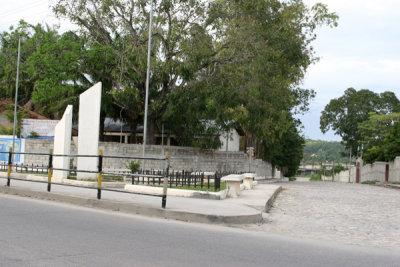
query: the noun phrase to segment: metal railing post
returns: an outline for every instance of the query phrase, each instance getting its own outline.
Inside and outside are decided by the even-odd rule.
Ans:
[[[51,190],[51,182],[52,176],[53,160],[53,150],[50,150],[48,166],[48,182],[47,191],[50,192]]]
[[[167,162],[166,174],[164,178],[163,190],[162,201],[162,208],[166,209],[166,200],[167,196],[168,180],[169,175],[170,161],[170,156],[167,152],[166,156]]]
[[[9,152],[8,167],[7,182],[7,186],[10,187],[10,180],[11,174],[12,164],[12,160],[13,154],[10,150]]]
[[[99,151],[98,162],[98,178],[97,199],[101,199],[101,195],[102,179],[102,167],[103,155],[103,151],[101,150]]]

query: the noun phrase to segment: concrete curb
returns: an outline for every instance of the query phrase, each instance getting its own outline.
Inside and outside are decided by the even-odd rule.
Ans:
[[[48,200],[80,206],[105,210],[116,211],[131,214],[138,214],[153,217],[163,218],[183,221],[187,221],[201,223],[224,224],[246,224],[259,223],[263,220],[261,212],[248,215],[213,215],[168,209],[157,208],[141,204],[120,202],[117,201],[103,200],[66,195],[52,193],[18,188],[13,188],[2,186],[0,189],[0,193],[11,195],[15,195],[24,197],[28,197],[43,200]]]
[[[269,212],[270,208],[271,209],[274,202],[279,193],[281,192],[282,188],[280,185],[274,192],[268,200],[265,205],[265,212]]]

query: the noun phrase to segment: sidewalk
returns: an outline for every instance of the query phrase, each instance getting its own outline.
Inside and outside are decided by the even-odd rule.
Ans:
[[[39,183],[26,181],[14,180],[12,178],[24,179],[27,175],[12,173],[10,187],[5,186],[7,182],[6,173],[0,172],[0,193],[28,197],[45,200],[49,200],[81,206],[106,210],[119,211],[124,213],[137,214],[154,217],[164,218],[185,221],[214,224],[244,224],[259,223],[263,220],[262,213],[268,210],[276,196],[281,189],[281,186],[276,184],[258,184],[253,190],[244,190],[239,198],[233,199],[215,200],[191,198],[177,197],[167,195],[166,209],[161,208],[161,197],[148,196],[119,192],[114,192],[102,190],[101,200],[97,200],[97,189],[82,188],[51,184],[51,192],[47,192],[47,183]]]

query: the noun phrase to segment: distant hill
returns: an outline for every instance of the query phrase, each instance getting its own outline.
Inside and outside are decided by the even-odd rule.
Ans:
[[[348,154],[348,152],[340,142],[334,141],[310,140],[306,140],[305,146],[303,150],[303,162],[312,164],[314,160],[315,163],[325,163],[327,160],[329,163],[333,162],[340,163],[344,163],[348,161],[347,157],[343,156],[343,153]]]

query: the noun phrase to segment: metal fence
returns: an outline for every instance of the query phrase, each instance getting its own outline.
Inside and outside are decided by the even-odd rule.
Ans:
[[[128,169],[102,169],[103,181],[108,179],[122,181],[136,185],[162,186],[164,181],[164,177],[168,177],[168,187],[170,188],[212,190],[217,191],[221,190],[221,177],[230,174],[241,174],[241,172],[208,172],[193,170],[183,170],[179,171],[170,169],[168,174],[166,173],[166,169],[160,170],[143,170],[133,173]],[[26,173],[48,174],[48,166],[41,165],[39,166],[31,164],[15,164],[15,172]],[[0,162],[0,170],[6,171],[7,169],[8,163],[4,162]],[[70,175],[76,175],[77,171],[76,167],[71,166],[69,170]],[[129,157],[121,157],[121,160],[127,158]],[[102,156],[105,157],[114,157],[112,156]]]
[[[46,167],[48,176],[47,187],[47,191],[50,192],[52,184],[77,187],[92,188],[92,187],[79,186],[52,182],[52,175],[54,170],[65,171],[77,173],[81,172],[86,173],[97,173],[97,198],[101,200],[101,194],[102,190],[109,191],[115,191],[127,193],[162,197],[162,207],[166,208],[166,201],[168,181],[169,171],[170,166],[169,161],[169,156],[161,158],[151,157],[144,157],[110,156],[103,156],[102,151],[100,151],[99,155],[62,155],[49,153],[45,153],[7,152],[0,152],[1,153],[8,153],[8,160],[7,164],[1,164],[0,169],[5,170],[7,169],[7,186],[10,187],[11,179],[43,183],[43,181],[30,180],[26,179],[11,178],[12,166],[17,170],[23,171],[35,170],[38,172],[40,168],[44,174],[43,168]],[[157,179],[161,186],[161,179],[163,179],[163,191],[162,195],[141,193],[123,191],[112,189],[102,187],[102,175],[115,175],[115,173],[109,173],[103,172],[103,158],[117,158],[121,159],[148,160],[165,161],[165,170],[163,170],[163,175],[153,174],[146,175],[147,179]],[[54,157],[59,157],[78,158],[80,157],[97,158],[97,171],[84,170],[80,170],[73,168],[66,169],[53,167],[53,161]],[[48,166],[32,166],[16,164],[13,163],[13,154],[35,155],[40,156],[48,156]],[[133,182],[137,176],[137,180],[144,176],[144,174],[132,173],[126,175],[132,177]]]

